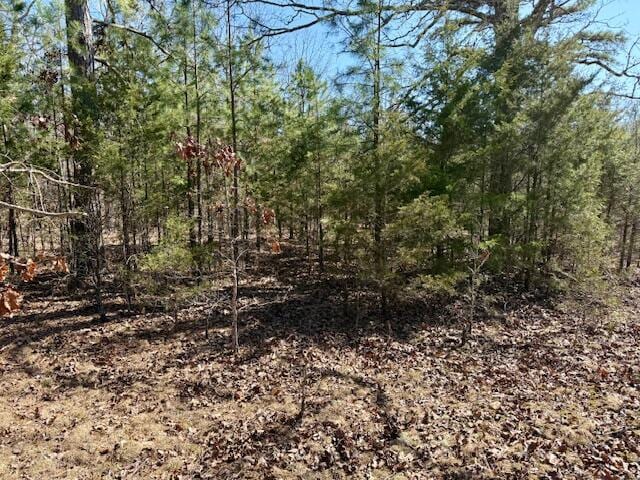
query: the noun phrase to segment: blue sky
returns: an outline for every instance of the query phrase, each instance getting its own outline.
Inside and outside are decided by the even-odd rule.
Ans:
[[[636,37],[640,36],[640,0],[605,0],[602,10],[602,19],[609,19],[611,26],[621,27],[632,37]]]
[[[299,58],[303,58],[312,65],[324,78],[330,78],[334,76],[337,70],[341,70],[350,63],[348,55],[341,53],[342,49],[339,43],[339,34],[334,30],[319,25],[313,28],[274,39],[272,52],[276,60],[295,63]],[[598,0],[594,8],[599,10],[598,20],[607,24],[610,29],[617,31],[623,31],[631,42],[635,39],[640,37],[640,0]],[[627,49],[621,47],[619,57],[621,62],[626,61]],[[637,47],[635,57],[640,58],[640,47]]]
[[[620,30],[624,32],[627,38],[627,48],[621,48],[618,57],[620,64],[626,63],[628,50],[633,41],[640,38],[640,0],[600,0],[598,5],[600,9],[599,20],[605,22],[615,30]],[[628,93],[632,92],[635,81],[631,79],[621,79],[609,78],[612,83],[617,85],[617,88]],[[640,60],[640,47],[636,47],[632,58]]]

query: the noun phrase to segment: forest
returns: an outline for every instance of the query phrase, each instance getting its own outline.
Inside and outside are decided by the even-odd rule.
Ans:
[[[593,0],[0,0],[0,479],[605,479],[640,479],[640,36],[628,33],[624,23],[640,15],[633,0]]]

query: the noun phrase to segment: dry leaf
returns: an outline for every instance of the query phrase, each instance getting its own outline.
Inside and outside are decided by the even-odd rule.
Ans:
[[[280,254],[281,252],[281,247],[279,242],[277,241],[272,241],[270,247],[271,245],[271,251],[276,254]]]
[[[0,282],[4,282],[9,272],[9,268],[8,264],[5,263],[4,260],[0,260]]]
[[[272,223],[275,219],[275,213],[273,209],[269,208],[265,208],[262,213],[262,218],[263,224],[267,225]]]
[[[63,273],[69,273],[69,268],[67,263],[65,257],[56,257],[55,261],[54,262],[54,269],[56,272]]]
[[[37,265],[32,259],[28,259],[26,265],[26,266],[22,272],[21,275],[22,280],[26,282],[32,282],[35,277],[36,273]]]
[[[9,286],[0,296],[0,317],[12,316],[14,313],[20,309],[20,305],[22,301],[22,295],[18,292],[14,290]]]

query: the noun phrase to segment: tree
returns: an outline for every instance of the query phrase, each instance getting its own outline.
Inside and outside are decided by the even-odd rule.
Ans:
[[[580,0],[425,1],[413,4],[381,0],[322,4],[265,0],[108,4],[102,19],[81,0],[68,0],[62,12],[54,3],[39,10],[3,2],[0,71],[3,168],[1,205],[6,211],[2,240],[12,257],[44,249],[73,252],[75,276],[92,277],[99,294],[103,272],[116,272],[132,308],[139,278],[176,267],[169,257],[181,263],[181,286],[204,288],[215,278],[230,298],[233,346],[238,349],[241,277],[268,241],[277,252],[281,245],[270,238],[270,222],[275,221],[280,241],[287,235],[305,249],[307,273],[341,277],[348,304],[350,292],[370,292],[391,332],[391,305],[404,296],[464,292],[470,276],[504,275],[528,288],[559,283],[560,278],[594,283],[608,267],[613,250],[619,270],[627,270],[637,257],[638,211],[637,174],[637,124],[613,98],[626,93],[598,83],[604,75],[638,80],[632,55],[624,65],[615,61],[623,37],[593,21],[592,2]],[[322,24],[341,44],[346,58],[339,71],[318,69],[312,60],[284,58],[274,39]],[[102,229],[111,243],[118,237],[120,256],[103,257]],[[566,22],[576,27],[563,36],[557,33]],[[478,283],[471,278],[475,298],[480,295]],[[492,256],[478,263],[488,245]]]
[[[74,165],[74,180],[78,185],[93,186],[93,164],[92,155],[94,146],[93,125],[96,119],[94,72],[94,58],[95,50],[92,21],[86,0],[67,0],[65,4],[67,37],[67,54],[71,71],[71,117],[74,121],[70,126],[69,147]],[[99,234],[95,230],[99,228],[99,215],[94,209],[91,190],[83,189],[73,194],[74,208],[91,214],[91,225],[88,221],[74,220],[71,224],[71,232],[74,242],[74,270],[78,276],[85,276],[99,268],[97,264],[92,265],[92,259],[99,257]]]

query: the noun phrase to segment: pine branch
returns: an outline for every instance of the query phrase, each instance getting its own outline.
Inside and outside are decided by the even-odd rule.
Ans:
[[[171,56],[171,53],[167,50],[156,40],[149,34],[145,32],[126,25],[94,19],[93,22],[106,28],[113,28],[129,32],[142,37],[150,41],[157,48],[163,53],[168,56]]]

